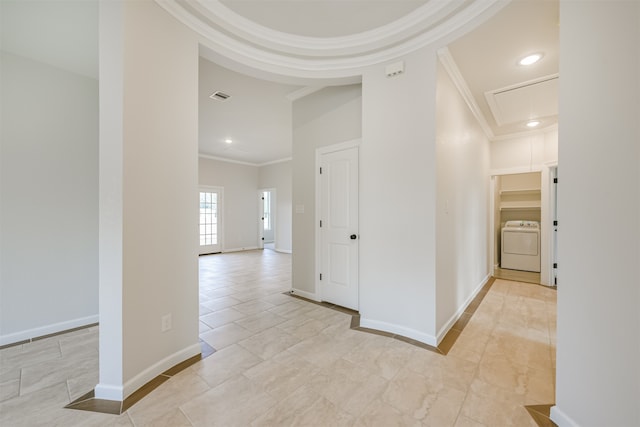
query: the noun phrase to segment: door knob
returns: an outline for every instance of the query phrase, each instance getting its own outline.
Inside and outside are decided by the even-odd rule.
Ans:
[[[356,234],[352,234],[351,236],[350,234],[350,239],[353,240],[357,239],[357,235]]]

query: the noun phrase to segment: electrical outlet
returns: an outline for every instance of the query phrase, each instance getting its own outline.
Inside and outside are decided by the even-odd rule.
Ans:
[[[162,315],[161,324],[161,332],[166,332],[172,329],[172,318],[171,313],[169,313],[163,316]]]

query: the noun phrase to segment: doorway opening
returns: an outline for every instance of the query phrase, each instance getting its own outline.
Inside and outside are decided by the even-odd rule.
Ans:
[[[498,175],[493,178],[494,212],[493,252],[494,258],[494,277],[538,284],[541,283],[542,249],[542,224],[542,181],[541,172],[529,172],[524,173]]]
[[[276,242],[276,189],[272,188],[260,189],[258,193],[259,203],[258,202],[259,210],[258,214],[260,219],[259,224],[259,237],[258,235],[259,248],[266,249],[275,250]]]
[[[557,286],[557,170],[557,162],[550,162],[542,165],[540,171],[495,175],[491,177],[491,205],[493,209],[493,217],[490,222],[491,248],[490,254],[493,277],[552,286]],[[533,222],[538,223],[538,232],[537,241],[532,238],[523,240],[539,244],[539,250],[537,254],[540,258],[538,271],[521,271],[527,269],[518,269],[503,265],[502,255],[504,250],[503,245],[503,230],[509,221],[516,221],[524,223]]]

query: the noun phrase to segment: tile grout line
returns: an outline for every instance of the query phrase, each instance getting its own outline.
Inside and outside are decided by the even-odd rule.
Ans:
[[[464,327],[469,323],[484,299],[484,298],[489,292],[491,288],[495,282],[496,278],[492,276],[483,287],[478,294],[479,295],[484,291],[486,291],[482,297],[482,299],[473,310],[469,318],[465,324]],[[465,396],[458,410],[455,420],[454,425],[457,423],[459,418],[462,414],[462,409],[467,401],[471,392],[471,388],[470,386],[465,389]],[[480,362],[478,362],[474,368],[473,377],[474,380],[478,378],[480,366]],[[481,361],[486,351],[487,344],[485,343],[480,356],[480,361]],[[473,304],[473,303],[478,296],[472,301],[469,305]],[[467,417],[474,421],[479,422],[473,418]]]
[[[453,329],[459,333],[452,335],[453,339],[450,343],[450,346],[447,352],[443,352],[437,348],[433,347],[437,350],[436,352],[440,354],[445,355],[452,349],[461,333],[470,321],[472,316],[474,315],[487,294],[490,287],[491,280],[496,278],[490,277],[478,293],[465,309],[463,313],[453,325],[443,339],[443,342],[448,336]],[[379,335],[386,336],[390,338],[408,343],[415,346],[423,348],[430,351],[435,351],[416,344],[416,341],[409,338],[394,334],[380,333]],[[374,333],[366,328],[359,328],[359,314],[355,314],[351,314],[351,329],[367,333]],[[353,312],[352,310],[345,309],[334,304],[327,304],[317,303],[313,301],[307,301],[345,314],[349,314]],[[167,370],[156,378],[166,378],[158,386],[178,373],[179,371],[172,374],[167,374]],[[126,411],[129,408],[125,408],[125,401],[120,402],[120,414]],[[69,382],[67,379],[66,385],[68,395],[70,400],[71,396]],[[21,368],[19,382],[19,391],[21,390],[22,380],[22,370]],[[95,325],[87,325],[89,326],[73,329],[66,332],[69,332],[76,330],[88,328]],[[62,346],[59,339],[57,343],[61,356],[62,354]],[[284,294],[305,300],[307,299],[304,298],[284,292]],[[476,367],[474,371],[474,378],[476,378],[478,374],[478,368]],[[460,408],[456,416],[456,420],[459,418],[461,409]],[[549,322],[547,322],[547,329],[549,332],[551,328]],[[482,351],[483,355],[486,351],[486,344]],[[469,391],[468,389],[464,401],[467,399]],[[30,343],[36,341],[38,341],[35,339],[26,343]],[[354,320],[357,320],[357,325],[354,325]],[[241,301],[239,305],[248,301]],[[42,339],[50,337],[44,335]],[[53,335],[62,335],[64,332]],[[131,416],[128,415],[130,420],[133,422]],[[261,332],[260,331],[254,333],[251,336]],[[145,395],[151,392],[153,389],[148,391]],[[236,325],[242,328],[247,329],[240,325]],[[186,414],[180,409],[181,412],[186,416]],[[467,320],[466,315],[470,315]],[[89,398],[84,401],[92,400]],[[547,304],[545,300],[545,308]],[[188,369],[187,365],[184,369]],[[189,422],[193,424],[190,419]],[[479,301],[475,301],[479,298]],[[232,321],[234,324],[236,321]],[[140,399],[144,397],[143,395]],[[253,332],[248,330],[249,332]]]
[[[85,325],[78,327],[72,328],[57,332],[34,337],[12,343],[0,345],[0,351],[5,349],[27,344],[31,344],[35,342],[54,337],[77,331],[91,328],[95,326],[99,325],[99,323],[94,323]]]
[[[185,418],[189,423],[192,427],[193,426],[195,425],[191,419],[189,418],[188,414],[183,411],[182,406],[178,406],[178,410]],[[129,418],[131,418],[130,415]],[[135,423],[134,426],[135,427]]]

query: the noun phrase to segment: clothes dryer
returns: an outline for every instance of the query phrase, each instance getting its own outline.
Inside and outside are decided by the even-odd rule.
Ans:
[[[540,226],[538,222],[534,221],[507,221],[502,229],[501,262],[501,268],[508,269],[536,272],[540,272]]]

